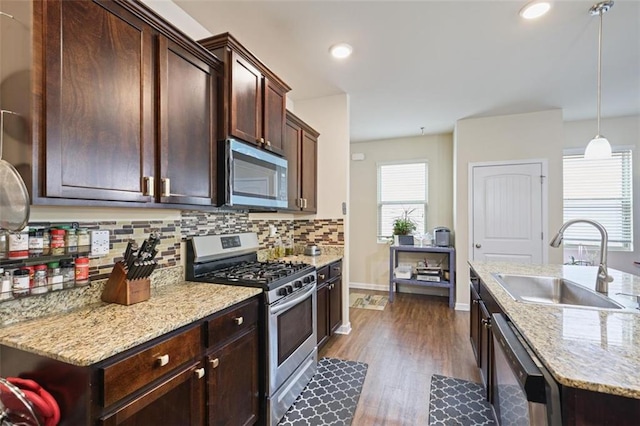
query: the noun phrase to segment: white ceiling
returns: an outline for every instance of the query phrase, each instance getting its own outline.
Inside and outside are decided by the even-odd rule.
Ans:
[[[589,15],[588,10],[595,1],[555,1],[549,14],[537,21],[524,21],[517,14],[525,1],[287,1],[241,1],[173,0],[212,34],[228,31],[293,88],[289,95],[293,101],[344,93],[350,97],[350,129],[352,142],[420,135],[422,126],[426,134],[452,131],[456,121],[463,118],[518,113],[561,108],[566,121],[595,118],[598,18]],[[603,117],[640,114],[640,0],[616,0],[614,7],[604,16],[602,110]],[[329,46],[337,42],[348,42],[355,48],[352,57],[344,61],[333,60],[328,53]],[[199,38],[207,33],[193,24],[191,36]]]

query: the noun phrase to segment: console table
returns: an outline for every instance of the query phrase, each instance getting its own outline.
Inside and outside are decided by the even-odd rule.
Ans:
[[[427,287],[432,287],[447,288],[449,291],[449,304],[450,308],[454,308],[455,296],[455,248],[451,247],[423,246],[416,246],[404,245],[400,246],[392,245],[390,249],[389,288],[389,301],[393,303],[395,294],[395,284],[406,284]],[[446,254],[448,258],[448,265],[449,279],[445,280],[442,276],[440,282],[434,282],[417,280],[412,277],[411,279],[399,279],[394,276],[395,269],[398,265],[398,255],[402,252],[435,253]]]

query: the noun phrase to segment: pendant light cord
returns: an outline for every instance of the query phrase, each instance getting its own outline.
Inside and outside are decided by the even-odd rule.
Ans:
[[[601,83],[602,61],[602,38],[603,16],[603,10],[601,9],[599,10],[600,24],[599,28],[598,49],[598,62],[597,85],[597,137],[600,137],[600,126],[601,104]]]

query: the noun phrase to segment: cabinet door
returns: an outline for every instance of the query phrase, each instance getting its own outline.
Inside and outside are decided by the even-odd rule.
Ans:
[[[329,305],[329,318],[330,330],[332,334],[341,324],[342,320],[342,278],[340,277],[331,282],[330,286]]]
[[[264,128],[264,135],[266,142],[266,148],[278,154],[283,154],[285,117],[285,108],[286,104],[285,93],[277,86],[273,84],[265,77],[264,82],[264,118],[263,122]]]
[[[156,179],[157,191],[162,202],[206,205],[211,205],[215,197],[215,158],[215,104],[216,72],[212,65],[204,62],[165,37],[159,37],[159,95],[160,111],[159,116],[160,166],[159,175]]]
[[[230,129],[230,134],[247,142],[260,145],[259,141],[262,136],[262,91],[263,77],[260,71],[243,58],[234,52],[231,53],[232,63],[230,119],[231,124]]]
[[[284,155],[288,162],[288,209],[293,210],[300,210],[299,202],[300,196],[300,179],[301,181],[300,153],[302,130],[300,126],[288,119],[285,126]]]
[[[317,288],[317,343],[319,348],[325,344],[329,337],[330,332],[329,329],[329,284],[323,284]]]
[[[180,425],[203,426],[204,410],[204,368],[201,361],[177,373],[123,406],[116,411],[101,418],[97,423],[105,426],[168,425]]]
[[[143,195],[143,178],[152,174],[154,158],[154,129],[152,61],[152,30],[139,19],[113,2],[52,0],[43,3],[45,22],[43,31],[45,70],[43,93],[45,109],[44,116],[45,123],[39,160],[42,164],[40,168],[46,176],[41,195],[48,197],[128,201],[153,201],[152,197]]]
[[[258,332],[256,328],[252,329],[212,354],[208,356],[207,364],[208,376],[208,425],[251,425],[257,422],[259,417],[258,358]]]
[[[301,141],[302,145],[301,176],[301,197],[304,201],[302,210],[306,212],[317,212],[317,188],[316,184],[317,174],[317,138],[307,132],[303,132]]]
[[[485,386],[487,400],[491,401],[492,389],[491,383],[492,365],[492,344],[493,346],[491,328],[491,317],[489,311],[483,302],[479,301],[480,319],[480,337],[479,341],[480,349],[480,367],[481,377]]]
[[[480,298],[474,287],[470,284],[470,298],[471,302],[470,313],[470,340],[478,368],[480,365],[480,360],[481,352],[479,351],[480,343],[480,324],[481,326],[480,317],[480,306],[479,308]]]

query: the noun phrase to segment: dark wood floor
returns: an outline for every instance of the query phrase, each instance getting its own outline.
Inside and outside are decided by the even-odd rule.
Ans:
[[[354,419],[353,425],[428,425],[429,386],[432,374],[440,374],[480,382],[479,376],[469,341],[469,313],[449,309],[446,297],[403,294],[397,294],[396,301],[388,304],[384,311],[350,308],[350,317],[352,332],[348,335],[334,335],[320,353],[320,357],[330,357],[367,362],[368,371]],[[377,293],[363,290],[353,290],[362,293]]]

